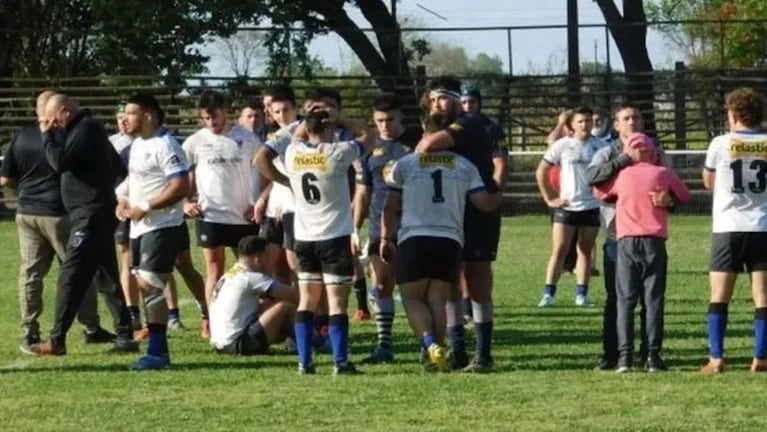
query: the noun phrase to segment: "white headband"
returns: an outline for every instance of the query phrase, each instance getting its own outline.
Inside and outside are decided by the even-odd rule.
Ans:
[[[455,100],[460,100],[460,95],[458,92],[442,89],[436,89],[430,91],[430,98],[435,98],[439,96],[446,96]]]

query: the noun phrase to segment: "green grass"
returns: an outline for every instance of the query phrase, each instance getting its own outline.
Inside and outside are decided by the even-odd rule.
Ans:
[[[167,372],[138,374],[126,371],[135,356],[110,356],[79,342],[81,328],[77,323],[70,333],[68,357],[51,359],[35,359],[22,356],[18,350],[18,303],[16,290],[17,242],[13,224],[0,224],[1,259],[0,330],[5,336],[0,342],[0,429],[7,431],[257,430],[452,430],[475,431],[503,430],[566,431],[572,430],[651,431],[757,430],[766,427],[764,400],[765,376],[752,376],[745,371],[751,355],[751,304],[744,280],[740,281],[731,313],[727,349],[731,370],[721,377],[702,377],[696,372],[706,356],[705,321],[708,288],[706,273],[710,235],[708,218],[674,216],[669,247],[670,263],[666,315],[666,359],[672,371],[653,376],[640,372],[624,375],[592,371],[600,351],[601,308],[582,310],[572,307],[574,280],[570,275],[562,277],[557,307],[544,311],[535,307],[540,295],[545,262],[549,251],[548,219],[541,216],[506,219],[496,272],[496,373],[487,376],[425,375],[418,364],[415,345],[399,309],[395,332],[398,354],[396,365],[364,367],[365,376],[333,378],[328,355],[317,356],[319,376],[299,377],[295,372],[295,356],[280,354],[252,359],[217,356],[198,336],[199,319],[191,302],[184,302],[183,317],[190,330],[171,339],[174,367]],[[352,325],[353,359],[359,359],[374,346],[374,324],[366,323]],[[56,270],[48,277],[43,328],[50,328]],[[602,278],[592,281],[592,295],[600,306],[603,299]],[[181,298],[189,298],[181,284]]]

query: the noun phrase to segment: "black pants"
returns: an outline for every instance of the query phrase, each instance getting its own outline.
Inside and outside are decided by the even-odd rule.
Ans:
[[[647,336],[647,346],[648,354],[658,354],[662,348],[664,328],[664,314],[667,266],[665,239],[649,237],[629,237],[618,240],[618,254],[616,266],[617,286],[617,312],[619,352],[623,355],[633,354],[634,336],[634,310],[639,298],[644,298],[646,323],[644,332]]]
[[[603,263],[604,283],[606,295],[603,317],[603,328],[602,333],[603,355],[604,359],[616,361],[619,357],[618,344],[617,321],[616,265],[617,255],[617,241],[608,239],[604,242],[603,251]],[[641,336],[640,353],[644,359],[647,355],[646,318],[646,311],[644,298],[640,297],[639,300],[641,308],[640,313],[640,332]]]
[[[54,344],[64,346],[67,332],[71,326],[88,287],[93,280],[103,295],[104,300],[115,322],[115,330],[118,337],[131,338],[131,318],[120,285],[116,254],[113,237],[117,224],[112,208],[105,206],[101,208],[70,212],[71,227],[65,257],[61,264],[57,287],[54,323],[50,338]]]

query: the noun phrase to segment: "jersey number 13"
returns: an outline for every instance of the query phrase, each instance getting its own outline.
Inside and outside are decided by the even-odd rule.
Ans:
[[[753,171],[756,171],[756,182],[749,182],[747,186],[751,193],[763,193],[767,187],[767,161],[760,159],[756,159],[751,162],[748,168]],[[730,166],[733,176],[733,185],[731,189],[731,193],[745,193],[745,188],[743,182],[744,161],[739,159],[732,162]]]

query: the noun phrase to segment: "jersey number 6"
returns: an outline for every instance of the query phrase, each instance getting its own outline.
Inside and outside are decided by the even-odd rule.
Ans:
[[[312,173],[305,173],[301,178],[302,191],[305,201],[309,204],[319,204],[321,197],[320,190],[314,183],[318,181],[318,177]]]

